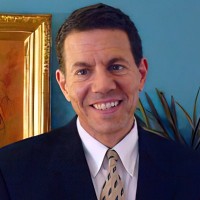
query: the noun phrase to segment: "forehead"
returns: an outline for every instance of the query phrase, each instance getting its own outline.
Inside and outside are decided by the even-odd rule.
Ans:
[[[75,52],[90,51],[97,51],[111,48],[116,49],[123,49],[130,50],[130,43],[127,35],[124,31],[115,29],[114,30],[110,29],[93,29],[95,30],[81,31],[74,31],[69,34],[66,38],[64,42],[64,50],[66,54],[70,53],[71,51]]]

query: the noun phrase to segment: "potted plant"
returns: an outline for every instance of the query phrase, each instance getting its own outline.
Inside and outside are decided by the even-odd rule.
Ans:
[[[168,102],[163,92],[157,89],[156,91],[164,116],[160,114],[158,110],[149,95],[146,92],[145,95],[149,108],[149,109],[145,108],[140,98],[139,103],[136,113],[139,123],[143,128],[153,133],[161,136],[178,142],[184,145],[188,145],[196,150],[200,147],[200,116],[197,115],[197,105],[200,88],[199,88],[196,95],[194,102],[193,109],[193,116],[191,117],[187,111],[183,107],[180,103],[176,102],[173,96],[171,96],[171,100],[170,105]],[[177,105],[180,110],[182,114],[187,120],[190,126],[191,131],[189,134],[190,141],[186,141],[183,136],[184,134],[179,128],[178,123],[179,125],[179,120],[177,116]]]

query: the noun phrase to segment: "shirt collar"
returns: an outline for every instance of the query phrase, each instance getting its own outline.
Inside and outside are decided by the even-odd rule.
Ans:
[[[100,169],[102,165],[106,152],[109,148],[107,147],[98,141],[89,134],[84,130],[80,123],[79,118],[77,118],[77,127],[80,137],[82,141],[85,154],[91,174],[94,178],[96,176]],[[132,176],[134,175],[134,171],[138,154],[138,132],[136,119],[133,127],[127,136],[122,140],[115,146],[113,148],[118,154],[127,172]]]
[[[138,155],[138,132],[136,118],[133,127],[127,136],[122,140],[115,146],[113,148],[118,154],[127,172],[132,176],[134,175],[134,172]]]

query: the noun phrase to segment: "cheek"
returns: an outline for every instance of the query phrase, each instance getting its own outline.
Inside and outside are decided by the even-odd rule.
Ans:
[[[138,95],[140,88],[140,81],[138,77],[136,76],[132,76],[128,78],[129,79],[123,80],[121,82],[122,89],[128,96],[135,97],[133,96]]]
[[[87,98],[86,99],[87,95],[86,96],[87,92],[87,88],[82,85],[84,84],[79,84],[73,83],[75,84],[71,84],[69,87],[69,95],[71,102],[73,106],[78,105],[79,105],[79,107],[84,105],[84,101],[85,102]]]

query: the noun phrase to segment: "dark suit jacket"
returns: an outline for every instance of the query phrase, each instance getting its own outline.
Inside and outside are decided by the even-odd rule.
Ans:
[[[64,127],[50,132],[6,147],[0,150],[0,200],[91,200],[97,200],[81,142],[76,127],[75,118],[71,123]],[[137,200],[195,200],[200,199],[200,159],[198,154],[184,147],[177,146],[176,144],[139,128],[139,173],[137,191]]]

